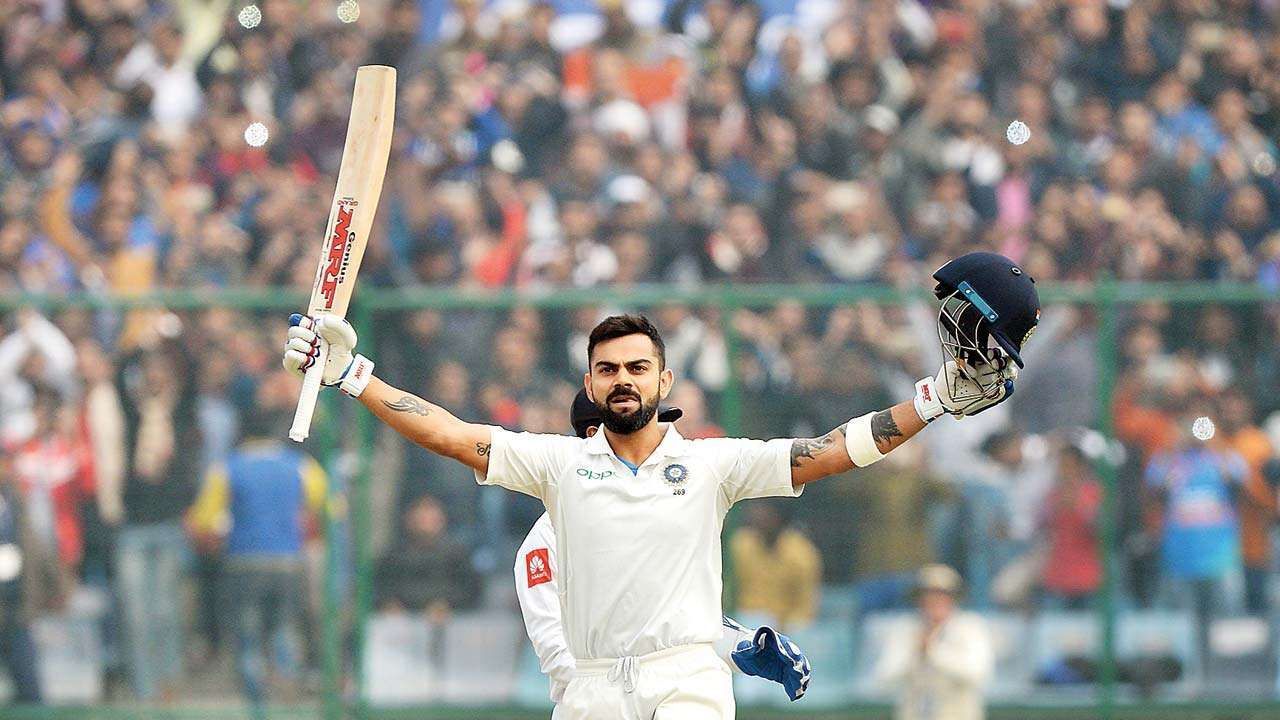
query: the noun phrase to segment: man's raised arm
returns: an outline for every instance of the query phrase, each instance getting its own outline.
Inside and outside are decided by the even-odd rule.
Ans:
[[[791,453],[792,483],[797,486],[832,475],[840,474],[857,467],[847,447],[846,429],[859,420],[853,420],[818,438],[795,439],[792,444]],[[912,401],[907,401],[873,414],[869,419],[870,437],[878,453],[883,456],[922,430],[927,424],[916,411]]]
[[[437,454],[455,459],[482,473],[488,470],[492,430],[490,426],[462,421],[445,409],[394,387],[374,376],[358,399],[378,418],[409,440]]]
[[[961,417],[975,414],[999,403],[1012,394],[1017,372],[1012,363],[1000,368],[990,365],[967,372],[984,380],[1000,377],[1003,383],[976,383],[953,360],[943,366],[936,377],[923,379],[916,384],[916,397],[887,409],[855,418],[821,437],[794,440],[791,449],[792,484],[798,486],[825,477],[872,464],[922,430],[931,421],[945,414]]]
[[[406,438],[437,454],[455,459],[482,473],[488,472],[492,430],[490,426],[462,421],[443,408],[394,387],[373,376],[373,363],[363,356],[351,354],[357,338],[354,330],[346,321],[330,317],[322,317],[315,321],[300,315],[293,315],[284,357],[284,366],[296,374],[303,374],[316,356],[320,337],[328,342],[330,347],[322,383],[328,386],[338,385],[346,394],[355,397],[380,419]]]

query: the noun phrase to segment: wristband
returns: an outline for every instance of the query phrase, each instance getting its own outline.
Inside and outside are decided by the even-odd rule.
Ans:
[[[866,467],[878,461],[884,457],[877,447],[872,432],[872,420],[874,413],[869,413],[863,416],[850,420],[845,427],[845,439],[846,451],[856,467]]]
[[[946,409],[939,398],[934,378],[928,377],[916,383],[916,392],[913,402],[914,407],[919,417],[926,423],[930,422],[945,413]]]
[[[339,387],[344,393],[354,398],[359,397],[364,391],[372,377],[374,363],[363,355],[357,354],[353,359],[351,364],[347,369],[340,382]]]

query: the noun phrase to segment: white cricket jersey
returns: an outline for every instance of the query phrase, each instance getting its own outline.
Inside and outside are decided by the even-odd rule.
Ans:
[[[724,515],[740,499],[775,496],[800,496],[803,487],[792,488],[790,461],[791,440],[702,439],[688,441],[669,425],[660,444],[634,475],[614,454],[603,431],[588,439],[493,429],[488,474],[476,472],[479,483],[497,485],[538,497],[544,502],[555,531],[559,598],[564,631],[573,658],[605,659],[644,654],[691,643],[712,643],[721,638],[721,532]]]
[[[517,552],[513,569],[517,597],[528,636],[538,658],[541,672],[549,678],[551,701],[559,705],[576,669],[576,662],[568,647],[562,624],[557,580],[560,576],[557,560],[554,529],[547,513],[543,513],[529,531]],[[717,653],[733,671],[741,672],[731,655],[742,641],[752,642],[756,632],[727,617],[722,618],[721,636],[715,645]]]

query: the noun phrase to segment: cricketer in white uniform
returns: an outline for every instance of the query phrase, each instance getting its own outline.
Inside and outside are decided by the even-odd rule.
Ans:
[[[554,530],[548,515],[544,513],[534,524],[517,552],[514,570],[517,596],[528,636],[538,658],[541,671],[548,676],[551,701],[559,705],[576,671],[576,662],[565,639],[557,581],[560,576],[557,560]],[[750,629],[727,617],[722,617],[722,636],[713,645],[718,656],[733,670],[775,681],[782,685],[791,701],[798,700],[807,691],[811,675],[809,662],[790,639],[769,628]],[[557,710],[553,718],[562,717]]]
[[[576,670],[576,662],[568,646],[563,628],[559,590],[560,569],[558,565],[554,531],[549,515],[544,513],[534,524],[517,552],[513,570],[517,596],[528,636],[538,658],[542,672],[549,677],[551,700],[559,705]],[[793,641],[770,628],[749,629],[730,618],[723,616],[721,637],[714,645],[717,653],[731,669],[778,682],[792,702],[804,696],[811,678],[810,663]],[[575,395],[570,414],[570,424],[578,437],[587,438],[599,432],[603,417],[583,389]],[[680,408],[660,406],[657,415],[659,422],[676,422],[682,415]]]
[[[657,422],[657,404],[670,393],[674,380],[659,332],[645,317],[626,315],[606,318],[589,335],[584,386],[604,417],[604,430],[590,438],[524,433],[461,421],[442,408],[377,379],[370,359],[352,353],[357,334],[348,322],[329,316],[292,319],[284,359],[285,367],[301,375],[316,356],[322,340],[330,346],[322,382],[339,386],[398,432],[427,449],[471,466],[479,483],[497,485],[541,499],[554,526],[562,579],[559,589],[564,632],[577,666],[557,712],[564,720],[721,720],[735,717],[730,671],[711,645],[721,636],[721,527],[726,513],[735,503],[749,498],[800,495],[805,483],[875,462],[943,414],[962,416],[1001,402],[1012,390],[1017,370],[970,328],[961,326],[965,344],[976,336],[982,347],[945,364],[936,377],[920,380],[914,399],[853,419],[819,438],[770,440],[728,439],[685,440],[672,426]],[[974,296],[1001,288],[979,282]],[[1003,305],[997,301],[986,316],[994,321]]]

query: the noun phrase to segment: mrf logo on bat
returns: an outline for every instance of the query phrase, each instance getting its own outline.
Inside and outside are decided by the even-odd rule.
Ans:
[[[327,310],[332,308],[337,287],[344,278],[348,267],[350,250],[355,234],[349,230],[357,201],[351,198],[344,198],[339,201],[334,230],[331,236],[327,259],[327,263],[322,270],[319,280],[320,293],[326,298],[324,306]]]

